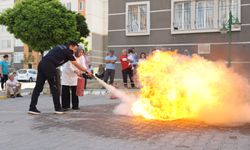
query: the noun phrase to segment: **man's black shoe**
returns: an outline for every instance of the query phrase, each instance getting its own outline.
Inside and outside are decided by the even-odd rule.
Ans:
[[[63,109],[56,109],[54,113],[57,114],[64,114],[64,113]]]
[[[38,110],[36,109],[38,108],[33,108],[35,109],[29,109],[28,114],[35,115],[40,115],[42,113]]]
[[[79,110],[81,108],[77,107],[74,107],[71,109],[75,110]]]

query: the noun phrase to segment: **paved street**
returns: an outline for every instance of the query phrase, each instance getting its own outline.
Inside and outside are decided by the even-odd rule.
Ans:
[[[114,115],[112,112],[113,108],[120,102],[117,100],[110,100],[104,96],[94,96],[88,95],[80,99],[81,111],[71,111],[64,115],[54,115],[51,96],[42,96],[39,101],[38,107],[43,113],[39,116],[31,116],[26,114],[30,98],[28,95],[20,99],[0,100],[0,150],[51,150],[49,149],[58,150],[64,149],[71,150],[89,149],[92,150],[142,150],[213,150],[250,150],[250,124],[238,127],[221,127],[211,126],[198,122],[188,120],[170,121],[166,122],[160,121],[151,121],[140,118]]]

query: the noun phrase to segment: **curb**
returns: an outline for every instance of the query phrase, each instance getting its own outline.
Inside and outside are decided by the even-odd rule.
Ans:
[[[84,91],[84,95],[101,95],[99,96],[103,95],[106,95],[111,93],[107,90],[106,90],[92,89],[94,90],[90,90]],[[139,94],[139,90],[135,90],[131,91],[124,91],[125,93],[130,94]]]
[[[90,89],[85,91],[84,90],[84,95],[91,95],[102,96],[110,94],[111,93],[107,90],[95,89]],[[131,91],[124,91],[128,94],[138,94],[139,92],[138,90],[135,90]],[[5,95],[0,95],[0,100],[8,100],[7,96]],[[23,96],[31,95],[31,92],[25,92],[21,93],[22,95]],[[49,94],[44,94],[43,92],[43,95],[47,95]]]
[[[106,90],[98,90],[92,89],[94,90],[88,90],[84,91],[84,95],[104,95],[108,94],[108,91]]]
[[[0,98],[0,100],[7,100],[7,96],[1,95]]]
[[[4,95],[0,95],[0,100],[6,100],[11,99],[6,97],[8,96]],[[23,96],[26,96],[32,94],[29,92],[25,92],[20,94]]]

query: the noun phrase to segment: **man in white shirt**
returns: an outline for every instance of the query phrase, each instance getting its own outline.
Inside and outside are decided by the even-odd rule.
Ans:
[[[12,73],[10,76],[9,74],[9,79],[7,80],[6,85],[7,93],[6,93],[8,98],[22,97],[21,93],[20,95],[21,89],[21,83],[19,83],[16,79],[15,81],[14,76]]]

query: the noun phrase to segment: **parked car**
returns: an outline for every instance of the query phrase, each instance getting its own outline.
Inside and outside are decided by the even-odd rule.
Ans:
[[[37,75],[37,70],[33,69],[21,69],[17,71],[17,77],[18,81],[27,81],[31,82],[36,81]]]

